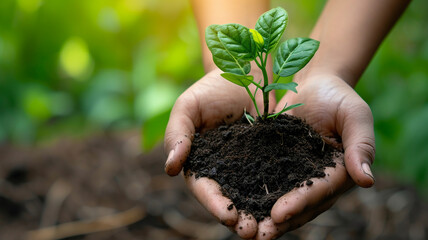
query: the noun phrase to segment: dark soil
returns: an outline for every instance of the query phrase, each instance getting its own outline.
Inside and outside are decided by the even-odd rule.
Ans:
[[[317,187],[310,178],[321,178],[325,176],[324,171],[326,167],[335,167],[333,156],[342,152],[323,142],[323,138],[304,122],[298,118],[288,115],[282,115],[274,120],[270,119],[265,121],[258,120],[251,126],[245,118],[233,124],[222,126],[216,129],[208,131],[202,135],[196,134],[194,140],[191,151],[185,166],[185,170],[187,174],[195,173],[197,178],[206,177],[213,179],[220,184],[222,193],[231,199],[238,210],[242,210],[253,215],[259,221],[270,215],[270,211],[277,199],[294,188],[304,186]]]

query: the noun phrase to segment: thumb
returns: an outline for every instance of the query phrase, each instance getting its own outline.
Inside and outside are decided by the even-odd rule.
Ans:
[[[190,151],[192,141],[195,130],[195,125],[193,121],[194,117],[191,116],[197,116],[197,114],[192,111],[193,107],[187,105],[192,102],[187,100],[182,96],[178,98],[171,112],[169,121],[165,132],[164,145],[164,149],[168,156],[165,165],[165,170],[167,174],[171,176],[175,176],[179,174],[185,162]]]
[[[370,167],[374,160],[375,154],[375,141],[373,125],[373,117],[369,107],[358,95],[354,95],[349,99],[344,101],[341,105],[344,108],[339,108],[339,118],[343,120],[340,122],[338,131],[342,136],[343,145],[345,152],[345,165],[349,174],[356,184],[362,187],[370,187],[374,184],[375,180],[371,171]]]

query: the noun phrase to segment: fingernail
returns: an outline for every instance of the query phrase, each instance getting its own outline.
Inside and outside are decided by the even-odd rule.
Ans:
[[[375,180],[371,171],[370,167],[367,163],[363,162],[365,163],[362,163],[362,169],[365,174],[373,179],[374,182]]]

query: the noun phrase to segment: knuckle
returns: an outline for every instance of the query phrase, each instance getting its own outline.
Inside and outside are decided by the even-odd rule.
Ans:
[[[357,145],[357,147],[358,151],[362,152],[367,157],[370,162],[370,164],[373,164],[375,157],[376,154],[375,143],[374,139],[370,138],[366,138]]]

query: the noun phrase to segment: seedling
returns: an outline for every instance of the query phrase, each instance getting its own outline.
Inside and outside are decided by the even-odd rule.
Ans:
[[[279,83],[280,78],[290,76],[302,69],[311,59],[319,47],[319,42],[313,39],[307,38],[293,38],[281,43],[276,52],[274,60],[273,71],[275,76],[271,84],[269,83],[268,74],[266,67],[268,57],[276,48],[280,41],[288,22],[288,13],[282,8],[278,7],[268,11],[260,16],[253,30],[239,24],[209,25],[206,30],[205,36],[207,45],[212,54],[214,63],[224,72],[220,75],[229,81],[245,88],[251,99],[258,115],[263,120],[270,118],[275,118],[286,111],[299,106],[304,105],[300,103],[285,107],[277,113],[269,114],[269,92],[273,90],[290,90],[296,93],[297,83],[292,82],[288,83]],[[258,82],[254,81],[254,76],[249,75],[251,68],[251,61],[254,61],[261,70],[264,78]],[[258,90],[262,90],[264,109],[263,115],[261,115],[256,102],[255,97]],[[251,92],[249,86],[251,84],[255,85],[255,91]],[[253,119],[246,115],[248,119]]]

